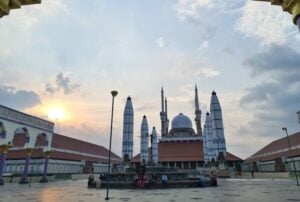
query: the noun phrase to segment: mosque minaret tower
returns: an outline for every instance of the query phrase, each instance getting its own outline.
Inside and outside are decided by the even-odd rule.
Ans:
[[[199,106],[198,91],[196,84],[195,86],[195,122],[197,131],[197,135],[202,136],[201,120],[201,111]]]
[[[124,111],[123,122],[123,137],[122,150],[122,154],[123,160],[131,160],[133,156],[133,137],[134,119],[134,114],[132,102],[131,97],[128,97],[126,103]]]
[[[223,153],[223,158],[227,159],[226,158],[226,145],[225,141],[223,123],[221,106],[219,102],[218,98],[215,91],[213,91],[211,96],[210,111],[212,122],[212,127],[213,137],[215,138],[216,142],[216,156],[218,160],[222,155]]]
[[[153,127],[151,139],[152,153],[152,160],[154,164],[157,164],[158,162],[158,142],[157,135],[155,127]]]
[[[205,163],[213,161],[212,160],[212,159],[216,159],[215,155],[216,151],[216,149],[214,145],[213,137],[212,132],[212,122],[210,114],[207,111],[206,116],[204,128],[203,134],[204,156]]]
[[[167,98],[164,97],[164,91],[162,87],[161,92],[161,110],[160,114],[161,122],[161,133],[162,137],[167,136],[168,134],[168,128],[169,122],[167,112],[168,108],[167,110]]]
[[[139,162],[146,163],[148,162],[149,153],[148,150],[149,135],[148,124],[146,116],[144,114],[141,127],[141,148],[140,146],[141,161]]]

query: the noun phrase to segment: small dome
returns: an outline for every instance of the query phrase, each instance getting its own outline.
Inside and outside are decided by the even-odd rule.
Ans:
[[[175,129],[188,128],[192,129],[192,123],[188,116],[182,114],[181,112],[180,114],[175,117],[172,121],[172,129]]]

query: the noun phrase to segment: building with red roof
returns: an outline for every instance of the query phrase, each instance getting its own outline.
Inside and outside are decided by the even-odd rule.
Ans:
[[[158,161],[162,166],[167,167],[171,167],[181,169],[195,169],[199,168],[204,167],[203,140],[197,140],[195,141],[167,141],[169,142],[161,141],[158,144]],[[235,167],[244,161],[242,159],[228,152],[227,151],[226,159],[228,167]],[[132,161],[136,166],[140,164],[140,153],[134,157]]]
[[[282,172],[294,170],[293,166],[292,159],[293,158],[295,165],[297,171],[300,171],[300,132],[295,133],[289,136],[291,147],[291,152],[289,145],[287,137],[280,138],[270,143],[246,159],[245,162],[249,167],[250,171],[251,170],[262,172]]]
[[[109,151],[105,147],[84,141],[54,133],[52,137],[52,143],[50,148],[50,152],[48,169],[48,173],[92,173],[90,172],[100,173],[107,172],[108,160],[108,155]],[[19,174],[23,172],[24,166],[24,160],[26,157],[26,151],[23,147],[19,147],[23,144],[24,146],[24,139],[18,138],[15,142],[15,147],[11,148],[7,153],[5,170],[6,173],[15,173]],[[41,146],[43,143],[42,139],[39,144],[34,148],[31,154],[31,159],[29,173],[42,173],[44,168],[44,159],[45,157]],[[111,158],[111,162],[115,167],[122,164],[122,159],[116,154],[112,153]]]

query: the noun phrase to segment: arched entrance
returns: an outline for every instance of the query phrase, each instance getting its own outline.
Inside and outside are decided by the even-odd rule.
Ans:
[[[26,160],[25,158],[24,168],[20,183],[24,184],[28,183],[28,168],[30,164],[31,156],[34,151],[38,149],[42,151],[45,155],[45,166],[47,166],[47,162],[50,154],[52,138],[53,135],[54,123],[48,121],[40,118],[29,115],[7,107],[0,105],[0,152],[1,157],[0,170],[0,184],[4,184],[2,176],[4,171],[5,165],[6,156],[8,151],[22,152],[26,154]],[[44,168],[44,177],[47,176],[47,168]]]

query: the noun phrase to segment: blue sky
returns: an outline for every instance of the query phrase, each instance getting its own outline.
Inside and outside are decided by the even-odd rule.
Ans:
[[[198,84],[202,113],[209,109],[210,93],[215,89],[222,104],[227,145],[229,151],[241,157],[247,157],[269,142],[283,136],[281,128],[286,125],[291,133],[299,130],[296,113],[299,109],[299,79],[300,53],[299,49],[300,35],[289,14],[282,12],[280,7],[271,6],[267,3],[238,0],[171,0],[141,1],[133,0],[124,2],[91,0],[87,3],[79,0],[43,0],[41,5],[25,6],[18,10],[12,10],[9,16],[3,17],[0,21],[0,70],[0,86],[1,104],[47,119],[49,107],[61,107],[66,115],[65,120],[56,120],[56,131],[64,135],[71,136],[107,146],[108,140],[111,98],[110,90],[116,89],[120,92],[116,99],[116,105],[113,150],[120,155],[121,151],[123,109],[127,95],[132,96],[135,113],[135,154],[139,149],[140,126],[143,114],[147,115],[150,126],[160,127],[159,117],[160,105],[160,89],[163,85],[169,101],[169,116],[170,120],[181,111],[194,119],[193,93],[194,83]]]

